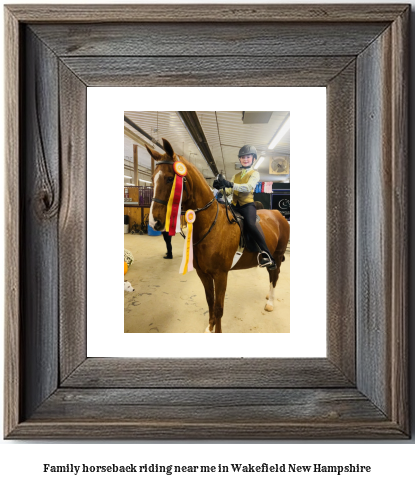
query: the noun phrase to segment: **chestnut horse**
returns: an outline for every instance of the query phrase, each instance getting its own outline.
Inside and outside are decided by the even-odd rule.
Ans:
[[[230,223],[227,217],[225,207],[214,200],[209,207],[197,213],[193,229],[194,254],[193,263],[195,269],[204,286],[207,301],[209,308],[209,324],[205,332],[222,332],[221,327],[228,273],[231,269],[234,256],[238,248],[240,237],[240,229],[238,225]],[[187,167],[186,183],[182,199],[182,210],[194,209],[203,209],[213,198],[213,194],[205,179],[198,169],[183,157],[175,154],[173,148],[167,140],[163,139],[164,155],[147,146],[147,150],[157,163],[153,178],[153,194],[154,198],[151,205],[149,223],[157,231],[164,230],[167,207],[165,203],[169,198],[175,174],[171,161],[182,161]],[[268,248],[272,253],[277,265],[276,269],[268,271],[269,275],[270,287],[265,310],[273,311],[274,291],[278,278],[289,238],[290,225],[278,210],[259,210],[260,221]],[[257,254],[245,251],[233,269],[245,269],[258,266]]]

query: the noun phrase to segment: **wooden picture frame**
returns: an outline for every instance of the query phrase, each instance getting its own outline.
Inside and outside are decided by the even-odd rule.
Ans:
[[[6,36],[6,169],[7,295],[6,299],[5,438],[10,439],[56,438],[141,439],[405,439],[409,437],[407,324],[408,304],[407,152],[408,148],[408,5],[100,5],[12,5],[5,8]],[[87,358],[86,353],[86,189],[86,98],[87,86],[327,86],[327,157],[327,357],[318,359],[205,359]],[[310,250],[310,272],[319,272]]]

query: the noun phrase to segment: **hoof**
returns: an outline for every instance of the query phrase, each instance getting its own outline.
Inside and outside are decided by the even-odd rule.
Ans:
[[[273,306],[267,303],[268,304],[266,304],[264,309],[269,312],[273,311]]]
[[[211,333],[214,332],[210,330],[209,326],[207,326],[204,332],[207,333]]]

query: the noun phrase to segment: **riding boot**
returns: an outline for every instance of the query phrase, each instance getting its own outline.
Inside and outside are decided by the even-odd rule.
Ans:
[[[262,251],[264,252],[259,253],[258,256],[258,262],[260,267],[265,267],[269,270],[273,270],[277,267],[275,262],[271,256],[266,252]]]
[[[165,256],[162,257],[165,259],[173,259],[173,257],[172,253],[166,253]]]
[[[258,263],[260,267],[267,267],[268,270],[276,269],[276,264],[272,257],[271,253],[267,246],[265,239],[263,235],[256,225],[256,209],[253,202],[245,205],[236,207],[243,216],[245,220],[246,229],[250,234],[260,250],[258,257]]]

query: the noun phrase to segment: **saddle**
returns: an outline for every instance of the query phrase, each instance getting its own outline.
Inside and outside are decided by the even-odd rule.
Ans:
[[[245,229],[244,222],[244,217],[240,213],[233,209],[233,212],[241,231],[240,241],[239,244],[238,251],[241,250],[247,249],[247,251],[255,253],[261,252],[261,250],[254,239],[252,237],[250,233]],[[259,231],[265,239],[264,233],[260,224],[260,218],[257,214],[256,221],[256,226]]]
[[[244,222],[244,217],[234,208],[230,206],[232,214],[240,228],[240,239],[237,251],[235,255],[233,260],[232,267],[233,268],[239,260],[245,248],[249,252],[257,253],[261,253],[261,250],[249,232],[245,229]],[[262,228],[260,224],[260,217],[261,216],[257,215],[256,220],[256,226],[261,234],[265,238]]]

